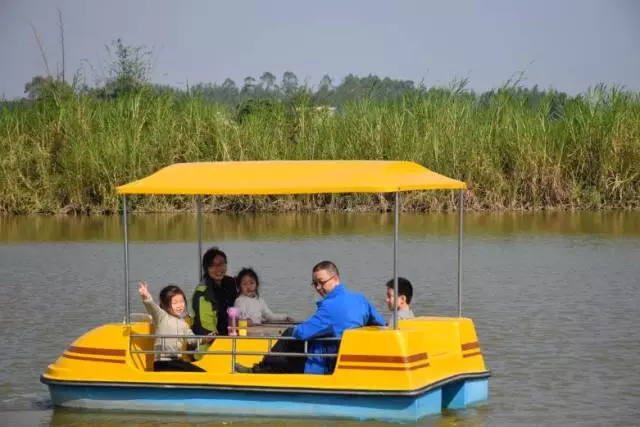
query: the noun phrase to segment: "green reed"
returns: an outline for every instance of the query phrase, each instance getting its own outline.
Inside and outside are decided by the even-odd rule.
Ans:
[[[141,93],[103,102],[87,95],[22,104],[4,104],[0,110],[0,213],[114,212],[120,205],[113,188],[175,162],[271,159],[399,159],[416,161],[439,173],[466,181],[469,185],[468,205],[475,210],[640,208],[640,98],[635,94],[600,87],[596,91],[565,101],[561,115],[555,114],[553,93],[547,95],[535,106],[507,91],[500,91],[484,104],[475,96],[442,90],[392,101],[365,100],[346,104],[333,116],[304,103],[292,107],[282,104],[256,111],[237,122],[229,109],[197,98]],[[207,210],[248,210],[281,211],[315,209],[387,210],[391,199],[383,195],[322,195],[318,196],[239,198],[229,197],[206,198]],[[403,195],[404,210],[443,210],[454,208],[450,192],[420,192]],[[135,209],[143,211],[166,211],[194,209],[190,197],[142,197],[133,199]]]

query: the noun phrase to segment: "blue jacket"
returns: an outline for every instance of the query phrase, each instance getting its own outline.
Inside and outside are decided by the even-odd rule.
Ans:
[[[296,339],[307,340],[322,337],[336,337],[341,338],[345,330],[371,325],[385,326],[385,320],[369,302],[365,296],[349,290],[342,284],[338,284],[329,294],[317,303],[317,311],[312,317],[296,326],[292,334]],[[306,359],[305,373],[318,374],[324,374],[331,373],[335,364],[335,358],[316,357],[310,356]],[[339,348],[339,341],[329,342],[320,342],[310,343],[309,352],[314,354],[331,353],[337,353]]]

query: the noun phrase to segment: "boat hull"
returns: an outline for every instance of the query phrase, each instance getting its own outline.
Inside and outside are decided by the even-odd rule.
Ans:
[[[318,393],[294,391],[289,392],[230,390],[221,390],[208,388],[158,387],[139,385],[74,384],[48,383],[53,405],[59,407],[88,410],[199,414],[209,414],[233,416],[309,417],[406,422],[415,422],[426,416],[438,414],[444,409],[457,409],[488,401],[488,378],[455,379],[447,383],[432,387],[418,394],[410,395],[369,394],[365,395],[338,393]]]
[[[261,360],[261,354],[271,350],[276,339],[216,339],[203,356],[194,363],[204,372],[154,371],[152,325],[147,322],[124,324],[107,324],[91,330],[75,340],[43,374],[40,380],[49,386],[54,406],[83,409],[281,417],[309,417],[365,419],[414,422],[422,417],[439,413],[444,409],[456,409],[487,400],[489,375],[472,320],[464,318],[422,317],[400,321],[398,330],[370,327],[348,330],[343,334],[334,370],[330,375],[238,373],[233,368],[236,364],[252,366]]]

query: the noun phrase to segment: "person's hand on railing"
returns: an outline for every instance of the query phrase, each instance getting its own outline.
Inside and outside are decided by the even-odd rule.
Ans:
[[[152,297],[148,289],[148,285],[146,281],[140,281],[138,284],[138,291],[142,299],[145,300],[152,299]]]
[[[207,336],[211,337],[209,338],[205,338],[201,339],[201,344],[205,344],[205,345],[209,344],[213,341],[215,336],[217,336],[217,334],[215,331],[210,333]]]

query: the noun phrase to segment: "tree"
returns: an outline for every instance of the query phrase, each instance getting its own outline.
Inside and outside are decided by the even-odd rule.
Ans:
[[[274,87],[276,80],[276,76],[271,73],[267,71],[263,73],[260,77],[261,86],[267,91],[269,91]]]
[[[331,89],[332,85],[332,79],[329,75],[325,74],[322,78],[320,82],[320,89],[324,88],[329,89]]]
[[[282,83],[284,91],[286,96],[290,96],[297,88],[298,84],[298,79],[296,75],[291,71],[286,71],[283,75]]]
[[[24,92],[29,100],[35,100],[42,99],[45,92],[48,88],[54,81],[53,77],[50,76],[46,77],[38,75],[38,76],[33,77],[31,81],[25,84]]]
[[[255,91],[256,82],[255,78],[254,78],[250,76],[246,76],[244,80],[244,84],[240,92],[244,95],[250,95],[254,93]]]
[[[46,99],[51,99],[55,101],[73,96],[74,90],[72,86],[58,78],[39,76],[34,76],[30,82],[26,83],[24,92],[27,96],[28,99],[34,101]]]
[[[107,97],[117,97],[125,94],[137,92],[149,84],[150,80],[150,60],[151,52],[143,46],[128,46],[123,43],[122,39],[119,38],[112,42],[111,49],[106,45],[106,50],[111,57],[114,57],[108,67],[108,76],[103,95]]]
[[[314,97],[317,103],[322,104],[326,104],[330,103],[331,99],[331,95],[333,90],[332,85],[332,81],[331,77],[325,74],[322,78],[320,82],[318,90],[315,94]]]

